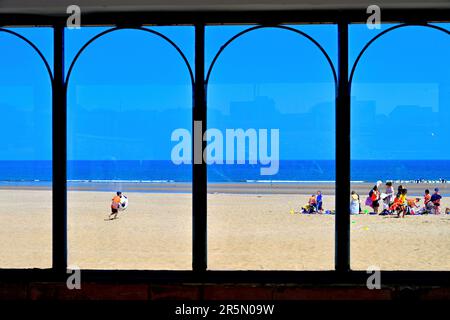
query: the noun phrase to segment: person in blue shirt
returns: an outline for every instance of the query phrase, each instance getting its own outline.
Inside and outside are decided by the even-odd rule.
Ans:
[[[323,212],[323,208],[322,203],[323,205],[322,199],[322,195],[320,189],[318,192],[317,190],[316,201],[317,210],[320,214],[321,213]]]
[[[434,213],[436,214],[440,214],[440,201],[442,197],[439,192],[439,188],[435,188],[434,191],[435,191],[433,195],[431,197],[430,201],[433,203],[434,207]]]

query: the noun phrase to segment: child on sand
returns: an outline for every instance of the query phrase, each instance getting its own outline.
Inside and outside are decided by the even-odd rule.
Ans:
[[[402,217],[403,218],[404,218],[406,210],[407,202],[406,198],[407,194],[407,188],[406,190],[405,188],[401,190],[401,193],[399,199],[399,204],[398,211],[397,209],[398,215],[397,215],[399,218],[401,213]]]
[[[317,206],[316,196],[314,194],[309,198],[308,203],[308,204],[302,207],[302,211],[303,213],[307,213],[311,214],[312,213],[316,210]]]
[[[322,195],[320,190],[318,191],[317,192],[316,199],[316,203],[317,211],[320,213],[322,213],[323,209]]]
[[[430,192],[427,188],[425,191],[424,198],[424,209],[426,213],[431,212],[432,206],[433,208],[433,203],[431,201],[431,197]]]
[[[413,198],[411,199],[407,199],[406,214],[408,215],[412,215],[419,214],[419,211],[417,211],[417,208],[421,207],[419,206],[420,198]]]
[[[119,206],[120,206],[121,198],[120,199],[121,193],[117,191],[116,196],[115,195],[112,199],[111,208],[111,212],[109,218],[111,220],[116,219],[117,217]]]

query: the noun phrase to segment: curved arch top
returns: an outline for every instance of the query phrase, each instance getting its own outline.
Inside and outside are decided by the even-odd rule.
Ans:
[[[141,27],[115,27],[108,30],[102,32],[92,38],[87,42],[83,46],[77,53],[71,63],[66,76],[65,81],[65,87],[67,91],[67,89],[71,74],[76,62],[85,49],[96,40],[101,37],[112,32],[120,30],[136,30],[150,33],[159,37],[163,39],[171,45],[179,54],[183,60],[185,64],[188,69],[189,74],[192,88],[194,88],[194,77],[192,69],[186,57],[180,48],[169,38],[161,33],[154,30]]]
[[[221,54],[225,49],[227,47],[235,40],[245,34],[258,29],[269,28],[274,28],[287,30],[293,32],[302,36],[306,38],[314,44],[321,52],[326,59],[331,69],[334,78],[335,88],[337,87],[337,74],[335,68],[331,59],[325,50],[316,40],[306,33],[297,29],[290,27],[281,25],[267,26],[262,25],[258,26],[252,27],[238,33],[232,37],[226,42],[224,43],[214,57],[208,70],[205,81],[205,86],[207,87],[209,82],[210,76],[214,66],[217,60]]]
[[[42,52],[39,50],[35,44],[25,37],[11,30],[6,29],[0,27],[0,32],[4,32],[12,35],[24,41],[30,46],[31,46],[34,51],[38,54],[45,66],[47,71],[50,78],[51,83],[53,83],[53,74],[49,64]]]
[[[366,44],[360,52],[355,60],[354,64],[353,64],[349,78],[349,90],[351,90],[351,86],[355,71],[358,64],[361,58],[373,42],[374,42],[379,38],[387,33],[396,29],[397,29],[410,26],[418,26],[430,28],[438,30],[443,32],[450,36],[450,31],[444,28],[426,23],[424,24],[419,24],[403,23],[405,24],[400,24],[389,28],[381,32],[370,40],[370,41],[366,43]]]

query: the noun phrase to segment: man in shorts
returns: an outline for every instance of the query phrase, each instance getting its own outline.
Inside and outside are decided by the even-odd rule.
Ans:
[[[118,214],[118,209],[120,205],[121,200],[120,195],[121,197],[121,192],[117,192],[115,196],[112,199],[111,208],[111,212],[110,217],[109,215],[110,220],[116,219]]]

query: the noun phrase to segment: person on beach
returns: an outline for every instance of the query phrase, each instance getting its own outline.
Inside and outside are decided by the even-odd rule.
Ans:
[[[427,189],[425,190],[424,199],[424,206],[425,212],[431,212],[433,205],[433,203],[431,201],[431,195],[429,190]]]
[[[117,192],[115,196],[112,198],[111,207],[111,212],[109,216],[109,219],[112,220],[117,219],[118,211],[121,201],[121,192]]]
[[[430,214],[433,207],[433,203],[431,201],[431,197],[430,192],[427,188],[424,193],[423,202],[424,200],[424,206],[418,212],[418,214]]]
[[[378,188],[376,184],[370,192],[369,195],[371,199],[372,203],[371,207],[373,208],[375,214],[379,213],[378,212],[379,207],[380,193],[378,190]]]
[[[399,199],[399,206],[397,212],[397,216],[400,217],[400,215],[404,218],[406,211],[407,202],[406,198],[407,194],[407,189],[405,188],[404,187],[401,191],[401,193]]]
[[[387,182],[386,185],[386,187],[385,194],[382,194],[381,196],[383,200],[382,202],[383,206],[383,210],[382,213],[379,214],[383,215],[387,215],[391,213],[389,209],[393,203],[394,201],[395,196],[395,192],[391,182]]]
[[[429,189],[426,189],[424,193],[424,202],[425,208],[429,202],[430,204],[431,198],[431,197]]]
[[[390,181],[386,183],[386,191],[385,189],[386,196],[384,200],[388,208],[393,202],[395,197],[395,193],[394,188],[392,182],[390,182]]]
[[[361,212],[361,208],[359,196],[355,191],[353,191],[352,190],[351,195],[350,214],[358,214]]]
[[[405,212],[406,215],[411,215],[420,214],[420,212],[416,210],[421,206],[419,205],[420,199],[421,198],[413,198],[411,199],[407,199],[407,204]]]
[[[403,211],[405,207],[406,196],[403,195],[405,188],[404,190],[401,184],[398,188],[398,191],[394,199],[394,201],[392,205],[391,205],[389,209],[392,213],[397,212],[397,213],[398,218]]]
[[[321,191],[319,191],[321,190],[317,191],[316,200],[316,206],[318,213],[322,213],[323,211],[323,201]]]
[[[440,214],[440,201],[442,197],[439,192],[439,188],[435,188],[434,191],[435,191],[433,195],[431,196],[430,200],[433,204],[434,208],[434,214]]]
[[[314,194],[309,198],[308,203],[308,204],[302,207],[302,211],[303,213],[307,213],[309,214],[314,213],[317,209],[317,204],[316,197]]]

